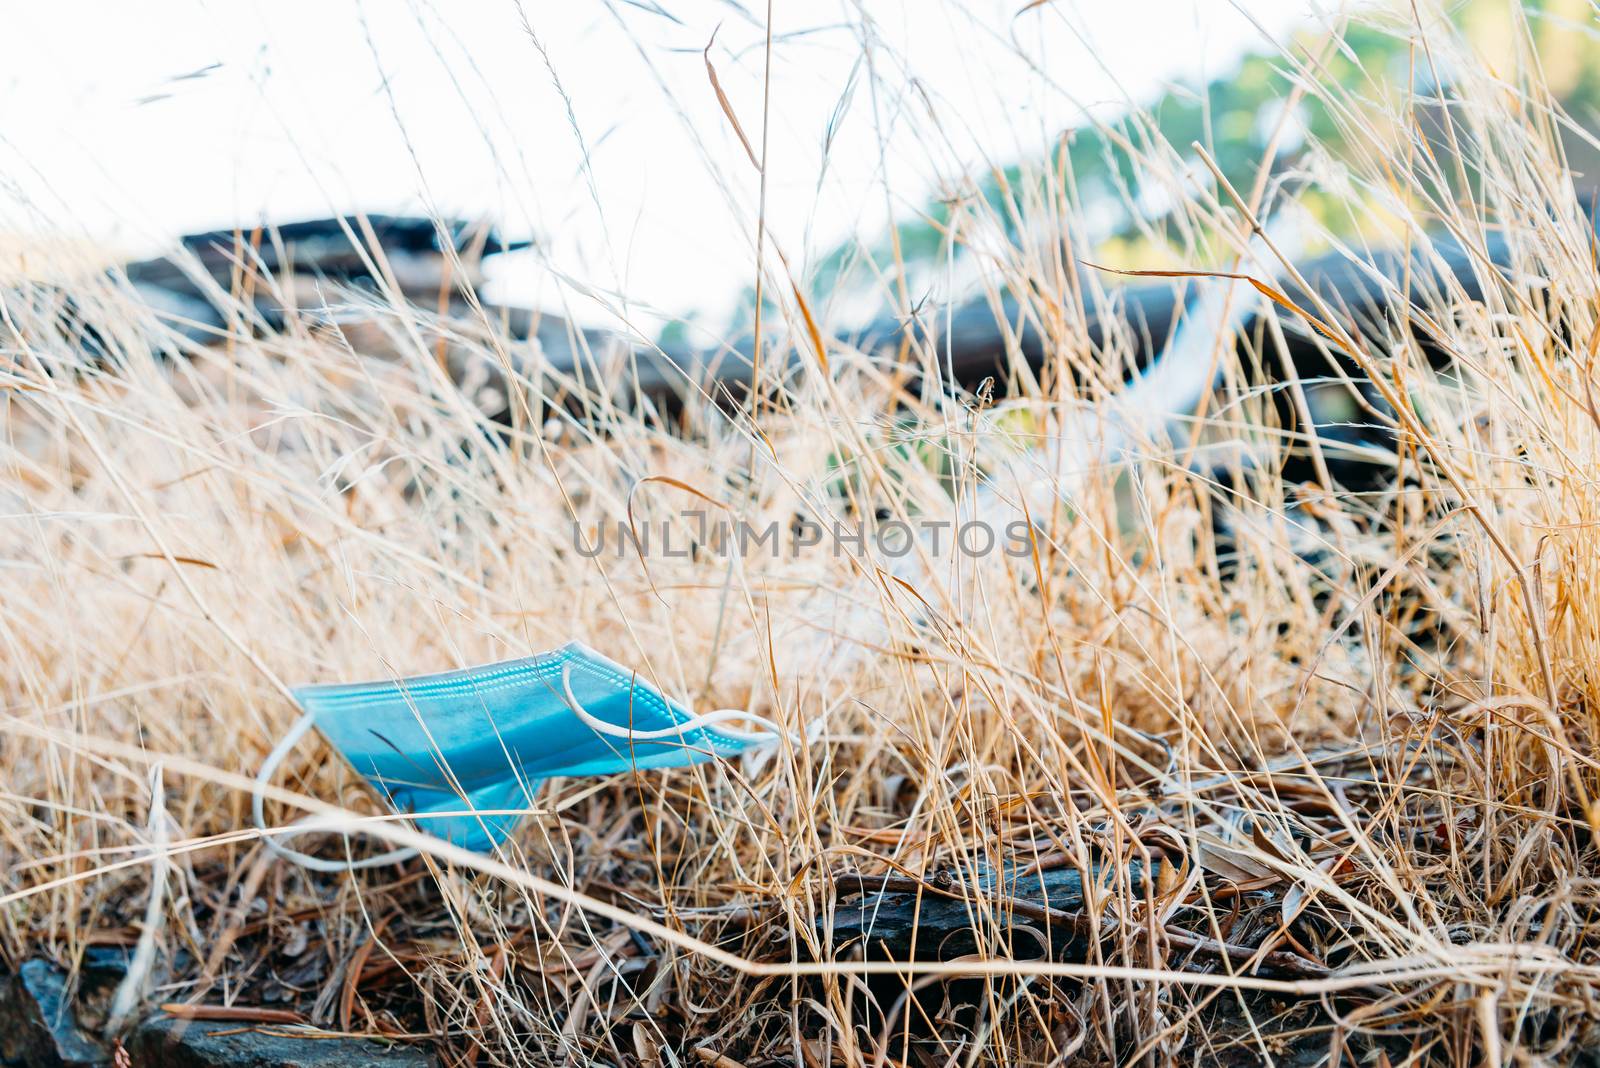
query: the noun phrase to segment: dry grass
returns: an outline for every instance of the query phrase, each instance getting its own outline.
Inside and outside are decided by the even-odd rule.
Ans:
[[[517,426],[502,432],[438,368],[435,323],[420,312],[379,309],[398,355],[366,357],[307,325],[161,361],[144,340],[148,317],[109,286],[76,292],[113,354],[95,369],[9,297],[0,352],[0,703],[0,934],[8,960],[43,952],[72,965],[91,943],[146,944],[152,964],[144,999],[297,1010],[321,1028],[429,1036],[460,1062],[1002,1063],[1254,1060],[1299,1048],[1455,1064],[1568,1059],[1600,1042],[1594,737],[1600,665],[1600,430],[1590,377],[1598,320],[1590,230],[1556,145],[1556,117],[1534,73],[1492,75],[1434,28],[1418,66],[1448,52],[1457,81],[1449,114],[1471,189],[1418,137],[1412,98],[1341,99],[1355,150],[1339,161],[1308,154],[1305,181],[1368,222],[1372,243],[1421,249],[1445,230],[1478,248],[1491,230],[1510,244],[1511,268],[1480,266],[1481,300],[1444,288],[1413,318],[1356,341],[1358,359],[1398,408],[1392,479],[1374,493],[1283,482],[1279,461],[1311,445],[1280,430],[1251,363],[1276,361],[1273,330],[1243,338],[1196,439],[1239,446],[1219,473],[1158,442],[1087,478],[1043,523],[1037,556],[860,561],[820,547],[777,559],[578,557],[569,523],[670,518],[698,502],[672,479],[751,521],[955,514],[1003,447],[1120,382],[1132,338],[1090,347],[1080,324],[1112,282],[1048,249],[1007,244],[1000,221],[968,199],[952,237],[992,255],[993,281],[1025,292],[1053,358],[994,408],[976,409],[940,390],[907,395],[882,365],[838,345],[818,364],[803,311],[788,298],[789,336],[771,332],[770,375],[797,345],[806,370],[772,387],[755,418],[698,402],[666,421],[588,391],[573,419],[535,353],[461,327],[455,349],[491,368],[517,362]],[[691,769],[545,784],[521,834],[492,860],[442,849],[402,867],[331,878],[272,863],[250,829],[245,781],[297,714],[285,684],[413,673],[523,655],[577,636],[703,707],[741,707],[812,734],[807,745]],[[1083,963],[1045,964],[1007,925],[1012,903],[977,896],[978,952],[953,962],[893,966],[829,944],[826,929],[857,874],[966,878],[976,863],[1037,857],[1055,864],[1162,855],[1174,874],[1148,895],[1114,883],[1097,906],[1104,932]],[[1189,226],[1170,263],[1229,265],[1250,222],[1223,189],[1181,187]],[[271,817],[281,825],[319,802],[378,811],[336,759],[309,743],[291,761]],[[1299,976],[1190,952],[1166,930],[1304,958]],[[1050,175],[1054,199],[1019,193],[1018,215],[1050,225],[1079,225],[1066,176]],[[1174,149],[1140,148],[1147,174],[1179,174]],[[357,851],[411,834],[392,823],[369,823]],[[1313,94],[1327,90],[1305,56],[1286,58]],[[1306,308],[1346,345],[1338,309]],[[1450,353],[1447,372],[1429,363],[1419,337]],[[938,351],[909,354],[936,377]]]

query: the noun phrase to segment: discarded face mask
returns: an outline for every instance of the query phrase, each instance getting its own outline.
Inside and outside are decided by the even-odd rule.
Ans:
[[[787,733],[761,718],[734,708],[693,715],[633,673],[576,641],[555,650],[526,658],[450,672],[382,682],[306,686],[293,692],[305,712],[269,755],[258,774],[252,814],[268,848],[277,855],[318,871],[336,871],[394,863],[419,851],[403,848],[353,862],[321,859],[287,848],[275,839],[315,830],[315,820],[276,836],[266,833],[262,789],[294,746],[314,726],[397,813],[414,818],[421,829],[460,847],[486,852],[506,838],[529,807],[538,780],[690,765],[778,740]],[[713,727],[732,720],[751,721],[766,729],[750,733]]]

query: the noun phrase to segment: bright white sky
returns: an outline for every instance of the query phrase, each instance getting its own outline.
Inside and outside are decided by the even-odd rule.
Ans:
[[[634,310],[703,311],[716,320],[753,276],[758,177],[719,108],[700,52],[718,30],[711,58],[745,129],[760,150],[764,0],[467,0],[76,2],[13,5],[0,38],[0,230],[59,231],[147,254],[180,232],[359,209],[492,215],[513,235],[535,232],[548,239],[543,265],[528,258],[499,277],[500,296],[557,306],[563,302],[551,269],[595,287],[626,293]],[[798,271],[844,236],[879,233],[889,215],[921,202],[951,168],[1017,159],[1082,121],[1085,110],[1149,99],[1165,81],[1225,74],[1243,50],[1264,48],[1308,13],[1301,0],[1055,0],[1018,16],[1024,0],[861,0],[778,0],[774,5],[767,226]],[[865,40],[863,8],[878,37],[876,94],[861,69],[847,95]]]

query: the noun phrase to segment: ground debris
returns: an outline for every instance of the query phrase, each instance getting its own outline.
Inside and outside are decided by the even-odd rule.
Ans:
[[[1116,936],[1119,922],[1111,912],[1094,907],[1097,901],[1152,899],[1167,870],[1162,861],[1130,858],[1117,864],[1097,862],[1088,867],[1088,893],[1082,868],[1061,864],[1045,868],[1008,861],[999,878],[991,866],[979,864],[965,880],[942,868],[926,880],[900,874],[871,876],[848,872],[834,876],[841,896],[848,899],[820,929],[838,951],[859,945],[869,956],[893,960],[948,960],[1005,946],[1007,955],[1017,959],[1085,960],[1091,943]],[[1297,953],[1223,941],[1168,925],[1159,930],[1166,948],[1204,966],[1226,960],[1262,974],[1316,979],[1328,975],[1327,966]],[[1128,930],[1140,941],[1150,929],[1139,923]]]
[[[284,1024],[297,1015],[283,1010],[186,1006],[181,1016],[163,1012],[150,1017],[124,1037],[126,1054],[139,1068],[201,1068],[291,1066],[322,1068],[380,1064],[408,1068],[433,1068],[439,1062],[425,1047],[385,1043],[356,1036],[328,1034]],[[95,960],[86,959],[77,984],[70,983],[67,970],[42,957],[25,961],[15,974],[0,979],[0,1064],[8,1068],[88,1068],[120,1063],[114,1042],[102,1041],[96,1033],[96,993],[117,964]]]
[[[1043,870],[1011,862],[998,879],[992,866],[980,865],[969,879],[942,868],[923,881],[907,876],[874,876],[843,872],[835,877],[840,896],[860,895],[839,905],[827,930],[836,949],[857,943],[895,959],[947,959],[976,952],[982,939],[979,932],[993,916],[1002,934],[1024,929],[1039,935],[1063,934],[1057,919],[1082,910],[1085,898],[1083,872],[1070,865]],[[1132,859],[1124,866],[1128,892],[1137,897],[1146,893],[1145,864]],[[1116,882],[1123,875],[1107,867],[1095,867],[1090,872],[1102,895],[1120,892]],[[1068,930],[1066,938],[1054,937],[1048,942],[1052,956],[1059,958],[1081,951],[1084,943]],[[1025,956],[1040,956],[1047,943],[1029,938],[1015,948]]]

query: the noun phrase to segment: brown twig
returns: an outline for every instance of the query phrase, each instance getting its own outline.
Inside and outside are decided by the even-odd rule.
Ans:
[[[181,1003],[163,1003],[160,1007],[161,1011],[174,1018],[195,1021],[219,1021],[289,1025],[304,1025],[309,1022],[302,1014],[289,1010],[242,1006],[200,1005]]]
[[[367,961],[395,913],[391,913],[378,921],[367,938],[355,950],[347,967],[340,1000],[340,1027],[345,1032],[351,1032],[353,1010],[358,989]]]

